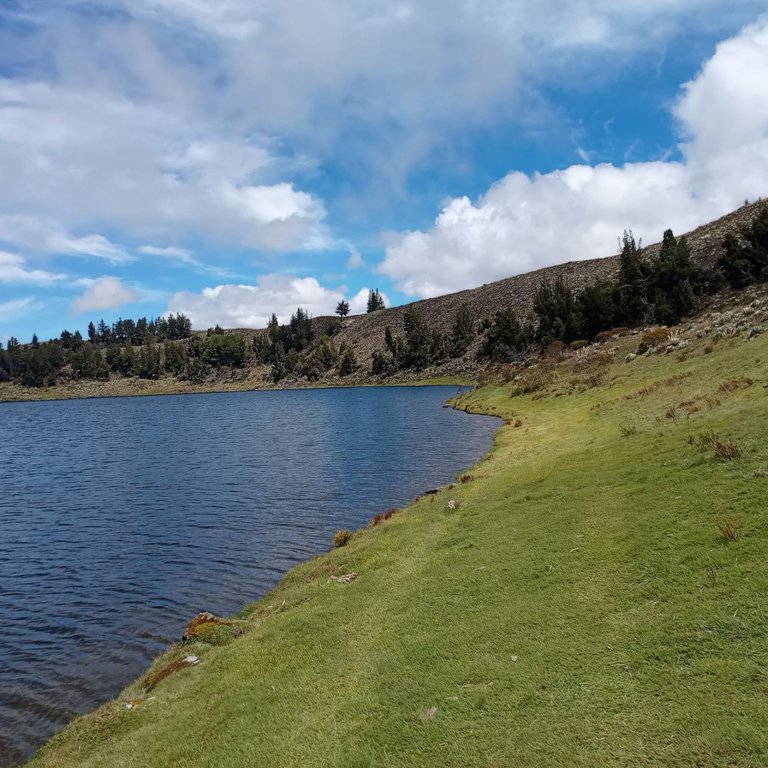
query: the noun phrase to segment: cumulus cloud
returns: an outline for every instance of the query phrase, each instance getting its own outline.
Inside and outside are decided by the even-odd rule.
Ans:
[[[247,327],[252,328],[265,327],[272,313],[276,314],[281,323],[287,322],[298,307],[302,307],[313,316],[332,314],[336,305],[343,297],[342,291],[325,288],[313,277],[296,277],[278,274],[260,276],[257,285],[222,285],[204,289],[201,293],[179,292],[172,297],[169,306],[169,312],[180,312],[190,317],[194,328],[202,329],[220,324],[225,327]]]
[[[88,311],[114,309],[139,300],[140,296],[137,291],[129,287],[120,279],[113,277],[106,276],[96,279],[83,279],[78,282],[88,288],[72,302],[71,308],[72,314],[81,314]]]
[[[574,166],[552,173],[529,176],[514,171],[495,184],[475,202],[464,196],[447,202],[430,230],[391,235],[380,271],[394,279],[407,294],[418,296],[431,296],[564,261],[594,258],[609,254],[618,234],[627,226],[648,242],[656,240],[667,226],[680,233],[731,209],[746,199],[766,195],[768,172],[768,105],[761,95],[768,80],[768,21],[763,21],[721,44],[696,78],[685,86],[675,110],[684,139],[681,162],[659,161],[623,165]]]
[[[0,251],[0,283],[19,284],[48,285],[65,280],[68,275],[37,269],[29,269],[25,258],[16,254]]]
[[[112,93],[49,82],[23,82],[0,78],[0,165],[5,170],[0,179],[0,207],[21,212],[0,220],[0,238],[33,251],[96,256],[116,263],[131,258],[99,232],[76,237],[67,233],[105,224],[134,236],[176,242],[195,236],[217,242],[274,252],[323,247],[327,239],[322,202],[288,182],[267,183],[261,178],[271,159],[258,136],[223,138],[215,135],[218,128],[205,124],[205,118]],[[207,129],[215,136],[202,140],[197,135]]]

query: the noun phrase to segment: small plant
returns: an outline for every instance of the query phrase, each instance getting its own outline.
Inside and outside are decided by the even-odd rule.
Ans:
[[[646,332],[642,337],[637,352],[640,355],[655,351],[659,347],[666,344],[670,340],[671,334],[667,328],[657,328]]]
[[[466,475],[461,476],[460,481],[462,484],[466,484],[471,482],[475,479],[473,475],[468,474],[464,474]]]
[[[383,518],[384,520],[388,520],[391,519],[394,514],[398,511],[394,508],[390,508],[384,513]]]
[[[714,447],[714,451],[717,458],[723,461],[730,461],[736,459],[741,455],[741,451],[737,443],[733,441],[724,441],[726,442],[717,441]]]
[[[514,425],[515,428],[519,428],[522,427],[523,423],[522,419],[519,418],[515,420]]]
[[[739,536],[739,531],[740,527],[737,521],[732,516],[727,516],[718,521],[718,527],[721,534],[724,539],[729,542],[732,542],[737,540]]]
[[[371,520],[369,527],[374,527],[378,525],[384,521],[384,516],[381,514],[376,514]]]
[[[678,418],[678,414],[677,410],[675,406],[670,406],[667,410],[664,415],[665,419],[676,421]]]
[[[635,425],[630,424],[620,425],[620,431],[622,436],[626,438],[634,435],[637,433],[637,429]]]
[[[710,344],[709,344],[704,347],[703,352],[706,355],[710,354],[714,351],[714,347]]]
[[[702,449],[710,449],[714,450],[716,445],[719,441],[719,436],[713,429],[699,433],[697,437],[691,436],[689,439],[689,444]]]
[[[347,529],[343,529],[336,532],[333,540],[333,544],[334,548],[339,548],[345,546],[350,540],[353,534]]]

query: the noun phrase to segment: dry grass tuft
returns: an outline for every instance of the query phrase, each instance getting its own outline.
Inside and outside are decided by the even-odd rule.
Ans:
[[[719,391],[724,392],[732,392],[739,389],[751,387],[755,382],[750,378],[740,378],[738,379],[734,378],[720,384]]]
[[[717,458],[723,461],[730,461],[740,457],[741,451],[737,443],[733,441],[729,441],[723,442],[717,441],[714,447],[714,451]]]
[[[730,516],[727,516],[718,521],[718,528],[725,541],[732,542],[738,540],[740,526],[734,518]]]
[[[343,529],[336,532],[333,541],[333,548],[339,548],[345,546],[350,540],[352,536],[352,532],[347,529]]]

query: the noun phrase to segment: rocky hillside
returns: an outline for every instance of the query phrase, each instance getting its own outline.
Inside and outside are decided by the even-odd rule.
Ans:
[[[534,292],[542,279],[547,278],[552,281],[560,277],[572,287],[579,289],[600,280],[614,278],[619,268],[618,254],[603,258],[571,262],[534,271],[456,293],[415,302],[434,326],[445,332],[449,331],[457,311],[462,303],[467,303],[476,319],[491,317],[501,309],[511,306],[521,317],[531,312]],[[352,316],[345,319],[337,340],[354,348],[363,371],[368,372],[373,351],[383,348],[385,327],[390,326],[394,334],[402,333],[403,314],[409,304],[368,314]],[[742,226],[750,224],[759,209],[760,202],[742,207],[724,217],[695,229],[687,235],[695,260],[705,268],[711,268],[720,256],[722,240],[728,232],[737,232]],[[444,373],[461,373],[467,366],[466,361],[453,361],[439,367]],[[321,317],[314,319],[319,332],[336,318]],[[644,252],[650,259],[658,254],[660,242],[644,248]]]

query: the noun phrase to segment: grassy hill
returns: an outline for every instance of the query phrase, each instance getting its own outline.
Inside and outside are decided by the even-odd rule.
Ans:
[[[277,589],[230,624],[204,623],[193,640],[173,648],[115,701],[74,722],[31,761],[36,768],[234,766],[538,766],[765,766],[768,762],[768,536],[768,410],[767,406],[768,296],[755,288],[666,334],[630,334],[548,359],[459,398],[456,406],[505,418],[491,454],[452,487],[418,500],[386,521],[354,534],[348,544],[291,571]],[[157,679],[170,664],[193,654],[200,663]],[[333,578],[355,573],[349,584]]]

